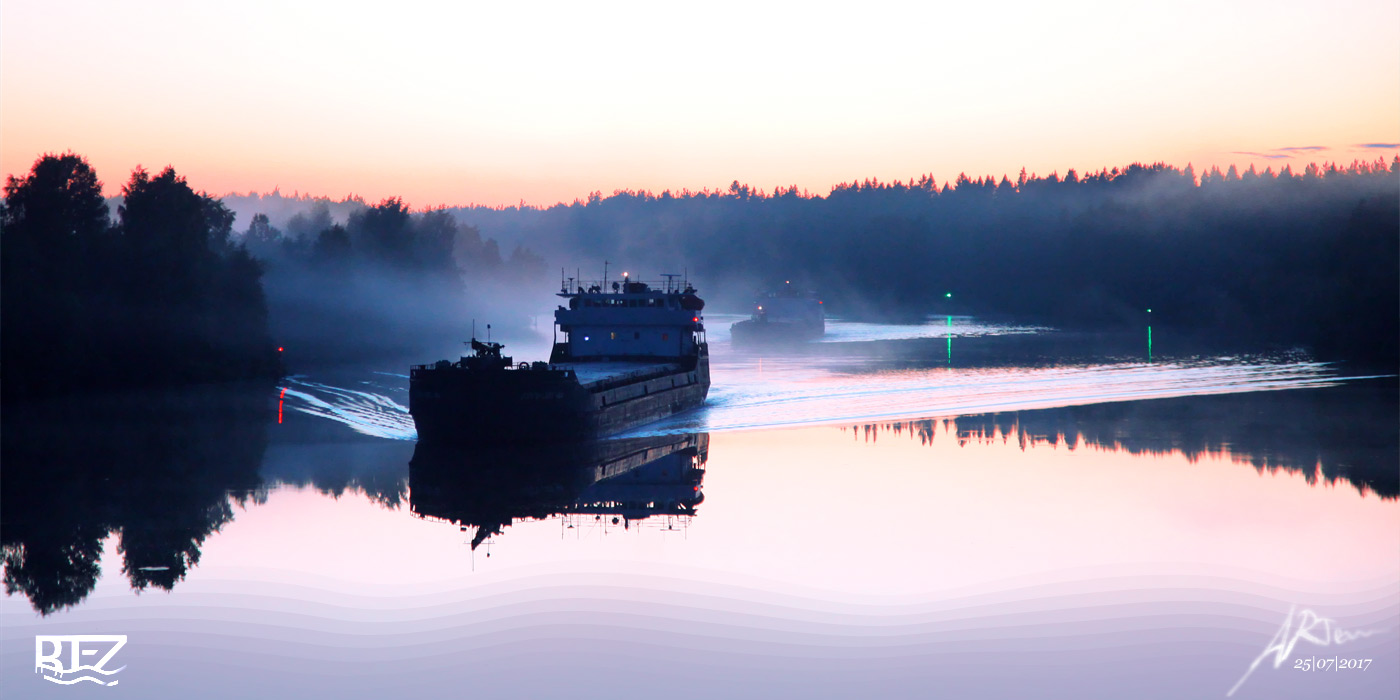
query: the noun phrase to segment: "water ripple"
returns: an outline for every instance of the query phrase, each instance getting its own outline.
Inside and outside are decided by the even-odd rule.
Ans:
[[[857,423],[1034,409],[1130,400],[1331,386],[1339,381],[1329,364],[1316,362],[1258,363],[1233,358],[1173,363],[1129,363],[1041,368],[1004,367],[959,369],[935,368],[891,370],[844,374],[776,362],[763,367],[747,365],[717,366],[709,400],[703,409],[642,428],[630,435],[758,429],[810,425]]]
[[[1128,362],[1042,367],[1003,367],[872,369],[868,367],[813,364],[809,358],[748,358],[719,355],[712,367],[712,389],[705,407],[631,432],[631,436],[859,423],[1036,409],[1119,401],[1332,386],[1341,380],[1330,364],[1304,361],[1274,361],[1239,356],[1152,363]],[[303,375],[287,379],[283,398],[288,410],[338,422],[364,435],[399,440],[416,440],[416,428],[405,404],[406,382],[398,375],[374,371],[369,380],[315,381]]]
[[[407,407],[387,395],[368,390],[359,390],[311,381],[301,375],[285,379],[283,397],[286,409],[341,423],[362,434],[397,440],[417,440],[416,427]],[[370,382],[360,382],[364,387],[381,390],[385,388]]]

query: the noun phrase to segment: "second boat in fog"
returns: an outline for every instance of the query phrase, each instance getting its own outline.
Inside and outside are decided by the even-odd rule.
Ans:
[[[786,282],[782,288],[759,295],[754,303],[750,319],[736,323],[731,328],[732,342],[737,345],[756,345],[776,342],[805,341],[821,337],[825,332],[825,319],[823,302],[815,291],[802,291]]]

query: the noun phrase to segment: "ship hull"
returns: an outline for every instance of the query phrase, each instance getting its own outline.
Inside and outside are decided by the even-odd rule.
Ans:
[[[683,364],[659,364],[654,372],[633,372],[624,378],[581,381],[577,372],[551,364],[548,369],[465,369],[454,366],[415,368],[410,376],[410,408],[421,442],[466,445],[497,445],[586,440],[616,434],[702,405],[710,384],[707,352],[702,344],[696,357]]]

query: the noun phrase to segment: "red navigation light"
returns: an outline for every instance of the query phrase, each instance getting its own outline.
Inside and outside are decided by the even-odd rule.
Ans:
[[[693,317],[692,321],[694,322],[698,322],[698,317]]]
[[[279,352],[283,352],[284,348],[279,346],[278,351]]]

